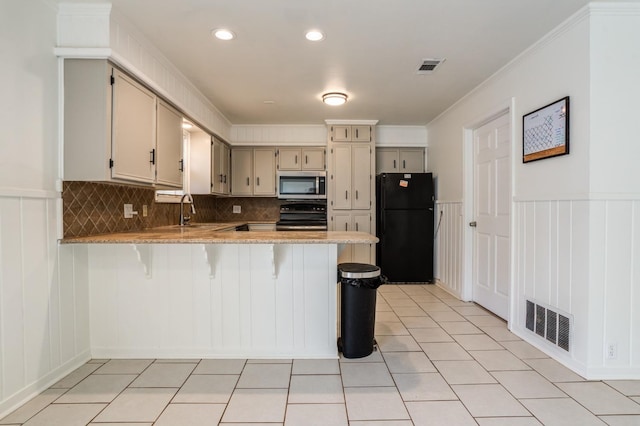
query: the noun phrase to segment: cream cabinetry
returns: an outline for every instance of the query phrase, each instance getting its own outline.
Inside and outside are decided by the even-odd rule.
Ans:
[[[373,126],[367,125],[331,125],[329,130],[331,142],[371,142],[373,138]]]
[[[158,100],[155,94],[137,81],[105,60],[89,59],[65,59],[64,71],[64,180],[129,182],[167,187],[181,187],[182,134],[180,114],[168,104]]]
[[[214,137],[211,143],[211,194],[228,195],[230,191],[230,149],[225,143]]]
[[[276,196],[275,171],[275,148],[233,148],[231,154],[231,172],[232,176],[231,185],[231,194],[235,196]]]
[[[157,108],[157,116],[156,147],[157,151],[156,172],[156,182],[158,186],[171,187],[182,187],[183,180],[184,166],[182,138],[182,115],[175,109],[163,101],[158,99]]]
[[[329,180],[328,207],[329,229],[337,231],[354,231],[365,232],[375,235],[375,182],[374,178],[375,164],[375,121],[367,122],[333,122],[327,121],[328,129],[328,176]],[[375,263],[375,244],[352,244],[342,246],[339,255],[339,262],[348,262]]]
[[[349,212],[341,211],[337,211],[329,217],[329,229],[335,231],[355,231],[373,233],[373,218],[370,212],[353,211]],[[339,263],[348,262],[371,263],[374,258],[374,253],[375,249],[374,245],[368,244],[346,244],[339,254]]]
[[[424,148],[376,148],[376,174],[385,172],[390,173],[396,172],[419,173],[424,172]]]
[[[360,209],[367,210],[371,208],[373,204],[372,199],[372,188],[371,183],[373,179],[371,165],[372,161],[372,149],[369,145],[341,144],[333,146],[332,151],[334,169],[330,178],[334,188],[332,202],[332,207],[337,210],[341,210]]]
[[[278,148],[277,159],[278,157],[278,170],[288,171],[295,170],[325,170],[325,162],[326,149],[322,147],[305,147],[301,148],[293,147],[288,147],[284,148]]]
[[[230,154],[229,147],[222,141],[202,131],[190,132],[190,158],[189,165],[190,187],[190,192],[194,194],[205,194],[228,195],[230,178],[228,175],[230,167]]]

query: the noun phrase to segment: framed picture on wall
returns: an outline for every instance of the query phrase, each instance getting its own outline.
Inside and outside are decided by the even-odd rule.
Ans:
[[[523,163],[568,154],[569,152],[569,97],[567,96],[550,104],[538,109],[523,116]]]

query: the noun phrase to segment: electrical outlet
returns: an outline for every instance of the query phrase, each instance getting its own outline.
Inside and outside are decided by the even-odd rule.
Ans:
[[[236,214],[240,214],[241,212],[241,206],[239,205],[233,205],[233,213]]]
[[[606,359],[616,359],[617,357],[617,344],[615,343],[609,343],[606,348]]]
[[[133,216],[138,214],[138,212],[137,211],[133,211],[133,205],[131,204],[124,204],[124,218],[133,218]]]

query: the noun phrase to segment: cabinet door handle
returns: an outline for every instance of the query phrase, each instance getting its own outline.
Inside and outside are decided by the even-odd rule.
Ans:
[[[297,166],[298,162],[298,157],[296,153],[295,158],[295,163]]]
[[[182,159],[180,160],[179,161],[179,170],[182,172],[184,172],[184,160]]]
[[[356,221],[356,231],[360,230],[359,229],[359,225]]]
[[[358,190],[355,191],[355,197],[357,201],[358,199]]]
[[[348,231],[348,223],[345,223],[345,231]]]
[[[246,180],[247,180],[247,186],[251,185],[250,184],[250,179],[248,176]]]
[[[223,174],[220,174],[219,177],[219,183],[223,183]]]
[[[150,151],[150,160],[149,162],[154,165],[155,165],[155,160],[156,162],[155,155],[156,157],[156,152],[155,148]]]
[[[406,160],[403,160],[403,169],[406,169]]]
[[[355,130],[356,135],[356,139],[358,139],[359,135],[359,130],[357,127]]]
[[[348,199],[348,192],[349,191],[345,190],[345,199]]]
[[[308,164],[308,155],[305,155],[305,164]]]
[[[393,163],[393,168],[395,171],[396,167],[396,161],[394,158]]]
[[[257,183],[257,186],[261,185],[260,184],[260,179],[258,176],[256,179]]]
[[[347,139],[348,135],[348,131],[346,127],[345,129],[345,139]]]
[[[227,176],[225,173],[223,183],[227,183]]]

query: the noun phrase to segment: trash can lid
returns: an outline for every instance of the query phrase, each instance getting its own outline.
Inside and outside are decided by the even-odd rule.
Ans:
[[[361,278],[374,278],[380,276],[380,268],[374,265],[359,263],[343,263],[338,265],[339,273],[341,277],[354,279]]]

